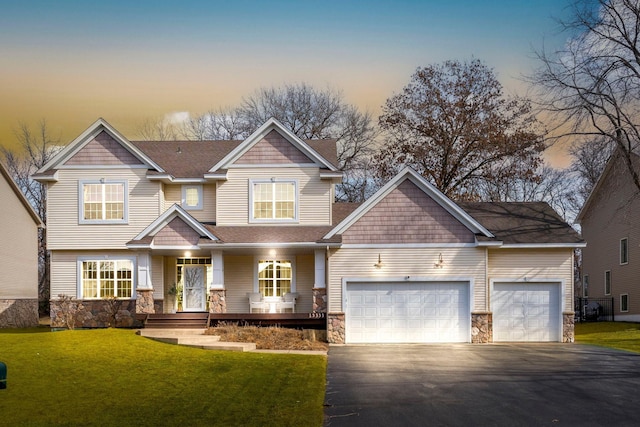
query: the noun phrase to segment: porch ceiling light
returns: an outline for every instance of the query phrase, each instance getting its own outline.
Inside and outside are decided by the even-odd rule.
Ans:
[[[442,258],[442,253],[439,253],[438,258],[434,265],[435,268],[443,268],[444,264],[443,257]]]
[[[384,264],[383,263],[381,260],[381,256],[379,253],[378,258],[378,260],[373,266],[378,269],[382,268]]]
[[[184,254],[185,258],[189,258],[191,257],[191,253],[190,251],[186,251]]]

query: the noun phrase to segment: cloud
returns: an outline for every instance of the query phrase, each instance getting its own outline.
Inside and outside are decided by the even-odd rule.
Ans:
[[[164,121],[165,123],[172,124],[180,124],[188,122],[190,119],[190,113],[187,111],[182,111],[180,112],[173,112],[165,114]]]

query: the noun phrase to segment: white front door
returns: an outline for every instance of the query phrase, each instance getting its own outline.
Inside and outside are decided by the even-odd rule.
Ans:
[[[206,311],[205,286],[205,267],[200,265],[192,265],[190,266],[184,265],[182,274],[184,286],[183,287],[183,311]]]

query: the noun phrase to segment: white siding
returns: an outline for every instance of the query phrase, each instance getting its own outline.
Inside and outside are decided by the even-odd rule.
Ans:
[[[298,293],[298,298],[296,304],[296,312],[311,312],[313,295],[314,275],[315,264],[313,255],[301,255],[296,257],[296,293]]]
[[[329,257],[328,277],[329,275],[328,306],[328,312],[342,312],[342,278],[369,278],[380,280],[387,278],[397,279],[409,276],[414,279],[423,278],[449,280],[472,279],[473,294],[471,301],[471,310],[486,310],[487,296],[487,284],[485,278],[485,250],[480,248],[400,248],[366,249],[341,248]],[[434,264],[437,260],[441,252],[444,263],[443,268],[435,268]],[[374,266],[379,254],[384,265],[381,269],[376,269]]]
[[[188,210],[188,213],[199,221],[206,222],[215,222],[216,200],[216,188],[215,184],[208,184],[206,185],[202,185],[203,193],[203,208],[200,210]],[[175,204],[181,205],[182,197],[182,185],[171,184],[173,185],[164,185],[164,202],[165,210]]]
[[[37,226],[33,219],[7,181],[0,174],[0,294],[0,299],[11,299],[38,298],[38,247]]]
[[[123,169],[67,170],[59,170],[59,181],[48,185],[48,221],[47,234],[49,250],[96,249],[124,249],[126,243],[134,237],[160,215],[159,183],[148,181],[145,177],[146,169]],[[78,181],[83,180],[97,180],[101,178],[119,180],[125,179],[128,183],[128,224],[78,224]]]
[[[217,225],[245,225],[249,223],[249,179],[267,179],[274,177],[281,179],[296,179],[298,183],[299,199],[299,225],[329,225],[331,220],[331,182],[327,180],[320,180],[319,168],[237,168],[228,170],[228,180],[219,184],[218,189],[218,198],[220,202],[217,207]]]
[[[522,280],[533,281],[542,279],[564,281],[563,300],[563,311],[573,311],[573,249],[496,249],[489,251],[488,274],[488,280],[511,280],[518,281]]]

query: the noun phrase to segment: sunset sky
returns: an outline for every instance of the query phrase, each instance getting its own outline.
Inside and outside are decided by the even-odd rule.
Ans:
[[[212,108],[234,105],[260,87],[305,82],[319,88],[329,87],[343,91],[345,100],[377,116],[385,99],[401,90],[417,67],[449,60],[479,58],[495,69],[508,93],[525,94],[521,76],[534,68],[533,49],[560,47],[564,39],[554,18],[565,16],[568,0],[466,0],[318,1],[184,0],[180,1],[112,0],[103,2],[72,0],[55,1],[0,1],[0,145],[13,146],[15,138],[12,131],[22,122],[34,125],[45,118],[54,136],[68,143],[99,117],[103,117],[129,138],[136,139],[136,129],[146,118],[157,118],[181,112],[202,113]]]

